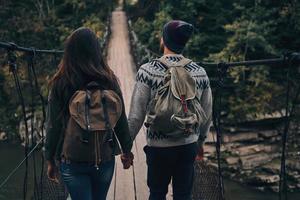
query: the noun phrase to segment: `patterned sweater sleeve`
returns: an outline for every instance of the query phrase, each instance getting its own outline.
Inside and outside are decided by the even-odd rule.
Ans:
[[[209,132],[211,126],[212,116],[212,92],[210,86],[209,80],[205,71],[205,76],[201,81],[200,79],[200,84],[198,84],[199,89],[202,90],[202,94],[200,100],[201,105],[206,115],[207,119],[206,121],[201,124],[200,129],[200,133],[198,141],[199,146],[202,146]]]
[[[149,84],[150,78],[150,74],[144,69],[148,68],[146,63],[145,65],[141,66],[136,76],[136,81],[133,92],[131,100],[131,105],[128,119],[128,123],[130,132],[132,139],[133,140],[134,140],[142,126],[145,119],[147,108],[148,103],[149,103],[151,92],[151,88]]]

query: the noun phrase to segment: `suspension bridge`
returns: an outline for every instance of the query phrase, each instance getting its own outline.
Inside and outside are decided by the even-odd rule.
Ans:
[[[112,14],[108,26],[107,32],[102,47],[107,49],[106,56],[108,64],[113,70],[119,79],[125,102],[126,112],[129,112],[130,101],[134,82],[135,82],[136,64],[131,47],[131,39],[126,13],[118,7]],[[146,183],[146,178],[147,168],[143,148],[146,143],[145,138],[145,130],[142,129],[136,139],[133,148],[133,152],[135,156],[134,165],[128,170],[123,170],[119,157],[117,159],[114,175],[107,199],[112,200],[143,200],[148,198],[149,192]],[[216,148],[218,164],[218,171],[209,172],[219,178],[213,181],[217,183],[211,192],[220,194],[209,199],[224,199],[224,190],[222,178],[222,171],[220,161],[221,151],[220,153],[222,131],[220,118],[221,108],[216,105],[220,105],[223,84],[228,68],[242,65],[246,66],[282,64],[288,63],[291,67],[294,63],[299,63],[300,58],[299,54],[290,54],[281,58],[266,60],[251,61],[231,63],[221,63],[215,64],[205,63],[201,63],[202,65],[217,67],[219,76],[218,79],[218,88],[215,98],[214,119],[214,124],[217,135],[216,144]],[[13,53],[16,51],[28,52],[33,60],[35,54],[60,54],[63,52],[56,50],[39,50],[32,48],[23,48],[11,43],[5,43],[1,42],[0,47],[8,50],[8,64],[15,80],[19,97],[23,107],[24,121],[26,128],[26,137],[28,138],[29,134],[25,107],[21,89],[16,68],[16,58]],[[46,177],[44,168],[35,181],[35,189],[31,199],[66,199],[68,195],[63,185],[50,182]],[[287,199],[286,192],[286,174],[285,151],[290,120],[289,93],[288,89],[287,94],[284,135],[282,133],[282,144],[279,199]],[[29,149],[25,147],[25,158],[9,175],[1,185],[0,190],[14,173],[15,173],[22,164],[28,166],[29,158],[43,141],[44,134],[37,144],[30,152]],[[29,60],[29,69],[31,72],[31,79],[35,81],[31,85],[33,92],[38,92],[43,107],[45,103],[44,97],[41,95],[34,68],[33,62]],[[27,189],[24,185],[24,199],[28,199]],[[167,199],[172,199],[172,192],[170,187]],[[26,184],[26,178],[24,184]]]

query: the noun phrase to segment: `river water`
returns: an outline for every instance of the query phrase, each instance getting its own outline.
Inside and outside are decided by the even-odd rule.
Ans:
[[[225,187],[226,199],[229,200],[274,200],[278,199],[278,195],[273,193],[262,192],[255,190],[249,188],[229,180],[224,180]],[[24,150],[20,145],[16,145],[4,143],[0,143],[0,159],[1,157],[0,166],[0,184],[11,170],[21,161],[24,156]],[[0,191],[0,200],[23,200],[23,179],[25,171],[25,167],[23,165],[18,172],[14,175]],[[34,183],[33,178],[32,172],[33,167],[31,164],[29,167],[29,177],[28,181],[29,189],[28,194],[32,194],[31,187],[32,189]],[[290,200],[300,200],[300,193],[293,193],[288,196]],[[35,159],[39,160],[41,156],[37,154]]]

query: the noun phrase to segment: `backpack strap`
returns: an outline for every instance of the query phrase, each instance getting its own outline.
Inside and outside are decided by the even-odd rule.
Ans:
[[[91,99],[90,92],[89,90],[86,90],[85,105],[84,110],[86,111],[84,112],[85,114],[86,130],[82,132],[81,142],[82,141],[84,143],[88,143],[89,139],[89,134],[91,126],[90,125],[90,112],[89,114],[90,108],[90,103]]]
[[[108,132],[108,136],[106,141],[112,144],[113,140],[113,129],[111,127],[109,116],[106,103],[106,98],[104,94],[104,92],[102,89],[101,94],[101,102],[103,106],[103,111],[105,122],[105,126]]]
[[[162,56],[161,58],[155,60],[161,62],[163,64],[168,68],[173,67],[183,67],[191,63],[193,61],[182,56],[181,58],[183,58],[180,61],[176,62],[171,62],[167,60],[166,56]]]

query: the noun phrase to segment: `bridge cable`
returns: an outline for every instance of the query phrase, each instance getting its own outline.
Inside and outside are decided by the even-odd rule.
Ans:
[[[117,181],[117,161],[115,164],[115,173],[114,184],[114,188],[113,199],[116,200],[116,195]]]
[[[25,129],[25,139],[24,143],[25,147],[24,149],[25,159],[25,172],[23,184],[23,199],[25,200],[27,195],[27,193],[28,187],[27,189],[28,183],[28,161],[27,157],[28,151],[28,139],[29,133],[27,120],[25,103],[20,84],[19,77],[17,73],[17,66],[16,62],[17,58],[14,52],[13,53],[13,49],[8,49],[8,63],[10,72],[12,72],[16,88],[19,98],[20,103],[22,108],[23,117]]]
[[[28,55],[27,62],[28,66],[28,79],[30,87],[31,92],[30,115],[30,128],[31,128],[30,132],[31,140],[31,144],[34,145],[34,135],[35,129],[34,125],[35,115],[35,106],[34,102],[35,98],[34,92],[35,93],[32,80],[32,67],[33,69],[35,54],[36,56],[34,49],[32,53]],[[38,197],[38,186],[37,179],[36,160],[36,156],[34,152],[33,153],[32,157],[33,167],[33,171],[34,189],[34,200],[36,200]]]
[[[294,109],[294,104],[291,108],[290,105],[290,93],[291,83],[290,79],[291,67],[292,63],[296,57],[295,55],[291,54],[286,54],[288,55],[284,55],[284,60],[283,64],[287,64],[287,70],[286,75],[287,87],[285,105],[285,121],[284,128],[282,136],[282,142],[281,163],[280,173],[279,190],[279,200],[285,199],[286,200],[288,199],[287,190],[287,184],[286,163],[286,153],[289,128],[290,127],[291,115]],[[293,101],[296,101],[298,97],[300,87],[299,87],[296,93],[295,100]]]
[[[212,113],[213,120],[213,124],[215,128],[217,137],[216,138],[216,152],[217,156],[218,172],[218,184],[219,200],[223,200],[225,199],[224,192],[225,194],[224,188],[222,172],[221,161],[221,150],[220,152],[221,144],[222,133],[221,126],[221,114],[222,100],[222,96],[221,92],[224,85],[224,81],[229,66],[225,63],[219,63],[217,69],[218,79],[215,96],[213,104],[213,115]]]
[[[136,182],[136,178],[134,166],[134,163],[132,163],[132,170],[133,174],[132,172],[133,176],[133,184],[134,188],[133,186],[134,192],[134,200],[137,200],[137,193]]]
[[[37,76],[34,65],[32,64],[31,66],[31,70],[33,75],[35,90],[40,99],[42,110],[42,120],[40,130],[42,139],[43,138],[45,137],[44,128],[46,116],[46,111],[45,107],[46,103],[44,96],[42,95],[40,87],[38,81]],[[43,196],[43,185],[44,167],[45,161],[44,154],[42,154],[41,157],[41,164],[40,181],[40,197],[42,200]],[[41,146],[44,147],[44,140],[42,140]],[[54,56],[56,59],[56,52],[54,52]]]
[[[22,159],[24,160],[20,160],[22,161],[17,165],[16,166],[8,175],[0,185],[0,189],[3,188],[3,187],[10,179],[20,168],[24,163],[38,147],[42,142],[43,142],[44,138],[41,138],[31,150],[27,155],[27,156]]]

